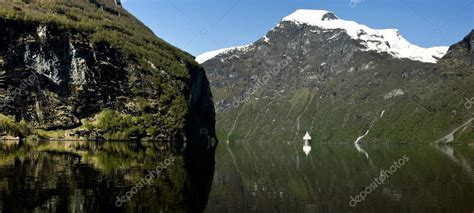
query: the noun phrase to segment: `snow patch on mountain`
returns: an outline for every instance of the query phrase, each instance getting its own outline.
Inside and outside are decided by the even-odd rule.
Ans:
[[[401,89],[396,89],[394,90],[389,93],[385,95],[384,94],[384,98],[385,100],[390,99],[394,97],[401,96],[405,94],[405,91]]]
[[[352,21],[343,20],[337,17],[334,13],[323,10],[306,10],[302,9],[296,11],[283,19],[275,28],[284,28],[283,22],[292,22],[300,25],[304,24],[317,27],[323,30],[331,30],[342,29],[352,38],[361,42],[365,47],[364,51],[375,51],[389,54],[396,58],[404,58],[427,63],[435,63],[447,53],[449,47],[444,46],[428,48],[423,48],[411,43],[401,36],[399,30],[395,29],[373,29],[365,25]],[[221,54],[228,53],[235,50],[248,50],[251,45],[244,45],[246,46],[232,47],[204,53],[196,57],[196,61],[201,64]],[[336,39],[341,33],[337,33],[329,39]],[[268,43],[270,39],[264,35],[263,41]],[[311,31],[315,33],[320,33],[319,29],[318,31]]]
[[[234,51],[243,50],[247,49],[250,45],[245,45],[243,46],[239,46],[235,47],[225,48],[208,52],[206,52],[200,55],[195,58],[195,61],[201,64],[221,54],[229,53],[230,52]]]
[[[350,37],[356,40],[360,40],[366,47],[365,51],[374,51],[387,53],[397,58],[405,58],[430,63],[436,63],[438,59],[445,55],[449,47],[440,46],[442,47],[423,48],[412,44],[402,37],[398,29],[373,29],[353,21],[342,20],[331,12],[323,10],[298,10],[283,19],[283,21],[289,21],[298,24],[305,24],[324,29],[340,29],[345,30]]]

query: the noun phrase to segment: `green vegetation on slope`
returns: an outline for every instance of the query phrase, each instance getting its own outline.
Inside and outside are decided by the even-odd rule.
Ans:
[[[19,122],[15,122],[13,119],[2,114],[0,114],[0,134],[7,135],[15,137],[25,138],[27,136],[31,133],[31,130],[24,120],[23,120]]]
[[[80,94],[74,99],[80,99],[80,106],[66,102],[49,94],[55,93],[47,82],[39,82],[39,86],[21,93],[29,93],[39,96],[47,96],[46,101],[33,109],[25,97],[15,97],[23,100],[26,107],[15,108],[15,103],[11,103],[10,110],[2,109],[5,114],[21,119],[25,118],[34,128],[42,128],[41,133],[53,137],[68,137],[71,129],[81,125],[80,129],[84,128],[84,123],[50,126],[59,120],[57,115],[65,114],[78,120],[87,120],[93,117],[106,118],[93,125],[87,125],[93,130],[103,132],[105,138],[116,140],[145,137],[150,138],[165,137],[170,138],[185,127],[188,106],[190,75],[191,70],[201,69],[192,56],[176,48],[155,36],[151,30],[121,7],[116,5],[113,0],[2,0],[0,4],[0,21],[6,25],[5,31],[16,30],[17,26],[29,29],[19,30],[8,39],[29,40],[12,44],[17,45],[31,44],[53,48],[50,53],[60,56],[62,46],[57,48],[50,44],[43,44],[36,35],[36,30],[45,27],[51,42],[63,39],[75,45],[79,55],[92,52],[105,55],[105,60],[93,61],[92,57],[82,55],[77,57],[84,57],[87,63],[97,63],[87,67],[91,72],[105,71],[100,74],[86,72],[85,76],[99,76],[98,84],[90,84],[92,88],[73,85],[61,89],[73,90],[70,95]],[[8,85],[4,87],[6,96],[16,87],[12,78],[21,79],[16,68],[26,73],[22,61],[15,62],[11,59],[6,61]],[[99,96],[88,99],[90,95],[82,91],[99,91],[103,89]],[[69,63],[59,56],[61,65]],[[4,73],[0,71],[0,84]],[[68,109],[65,113],[56,109]],[[8,57],[0,55],[0,60]],[[115,60],[107,61],[107,57]],[[92,107],[89,103],[96,104]]]
[[[167,71],[172,75],[179,78],[188,78],[188,74],[186,68],[183,64],[194,63],[193,58],[155,36],[153,32],[122,8],[100,0],[77,0],[73,1],[63,0],[25,0],[21,1],[13,0],[2,0],[0,3],[0,18],[8,20],[16,20],[28,22],[37,22],[43,24],[54,24],[64,28],[73,29],[85,34],[89,34],[91,40],[95,43],[105,42],[129,54],[134,56],[139,60],[147,58],[155,64],[158,69]],[[143,67],[152,68],[150,64],[146,61],[139,61]]]
[[[285,88],[284,92],[274,93],[272,85],[265,87],[260,90],[264,95],[256,94],[248,101],[237,108],[230,107],[217,114],[217,119],[220,124],[217,129],[220,140],[255,142],[275,141],[294,142],[300,142],[307,130],[313,138],[313,142],[322,143],[353,143],[358,137],[363,135],[370,129],[363,142],[368,143],[433,143],[442,138],[472,117],[464,105],[465,98],[474,96],[472,67],[454,65],[448,66],[443,60],[439,63],[436,71],[411,68],[409,63],[396,66],[387,66],[379,71],[377,75],[372,76],[370,72],[350,73],[342,72],[333,76],[322,84],[323,91],[316,88]],[[473,143],[474,133],[470,125],[455,135],[455,143]],[[222,94],[216,96],[217,100],[224,100],[229,99],[224,92],[227,88],[214,88],[214,94]],[[399,88],[404,90],[404,95],[390,98],[383,98],[392,91]],[[410,78],[403,78],[405,72],[409,74]],[[251,86],[239,88],[243,90]],[[238,90],[237,86],[231,89]]]

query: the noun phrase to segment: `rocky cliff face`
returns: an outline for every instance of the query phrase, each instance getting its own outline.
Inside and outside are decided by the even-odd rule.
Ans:
[[[61,133],[55,137],[104,137],[108,139],[135,139],[139,138],[172,140],[187,138],[196,139],[191,130],[206,129],[207,136],[213,138],[214,112],[212,98],[204,71],[189,54],[182,52],[156,37],[152,32],[119,5],[120,2],[95,0],[67,1],[56,0],[54,1],[2,1],[0,17],[0,74],[4,82],[0,86],[0,112],[18,121],[25,120],[31,128],[43,130],[47,136],[52,131]]]
[[[128,110],[126,105],[133,100],[133,96],[129,96],[134,85],[128,80],[132,78],[140,79],[134,72],[138,67],[126,63],[129,58],[116,49],[106,44],[92,45],[84,34],[67,30],[61,30],[58,26],[7,20],[0,20],[2,28],[0,33],[1,39],[1,69],[5,70],[5,80],[9,83],[3,86],[2,112],[9,115],[14,115],[20,119],[31,121],[35,126],[47,129],[68,128],[74,128],[81,124],[80,119],[91,116],[107,107],[115,108],[121,111],[133,111],[133,109]],[[73,39],[72,34],[76,34]]]
[[[444,57],[443,59],[446,61],[450,60],[451,61],[456,60],[467,66],[471,66],[474,65],[474,50],[472,47],[474,44],[474,30],[473,30],[461,41],[455,44],[449,49],[447,53]]]
[[[395,30],[374,30],[354,22],[340,20],[332,13],[322,11],[308,12],[312,13],[299,16],[299,11],[282,21],[263,38],[248,46],[219,51],[197,57],[208,72],[218,111],[218,130],[221,140],[238,141],[300,141],[306,131],[310,132],[316,142],[410,142],[429,143],[434,142],[469,119],[469,110],[465,108],[463,103],[465,97],[473,97],[473,71],[472,64],[460,64],[456,70],[447,62],[450,55],[462,61],[472,60],[472,55],[466,55],[465,47],[471,43],[465,41],[450,48],[448,55],[436,64],[446,49],[442,47],[425,49],[410,44]],[[459,140],[472,142],[473,132],[467,128]]]

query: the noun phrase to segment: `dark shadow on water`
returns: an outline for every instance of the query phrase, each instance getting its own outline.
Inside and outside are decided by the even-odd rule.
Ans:
[[[100,142],[70,141],[52,142],[32,142],[0,141],[0,212],[204,212],[211,188],[214,172],[214,155],[215,147],[202,152],[185,151],[184,153],[169,146],[150,143]],[[154,177],[149,184],[143,184],[133,195],[130,200],[117,207],[118,197],[124,196],[140,183],[144,183],[147,174],[156,169],[158,164],[166,166],[159,175]],[[162,163],[171,158],[175,159],[169,166]]]
[[[189,183],[185,190],[184,196],[187,201],[187,212],[202,212],[205,210],[211,189],[212,184],[214,175],[215,167],[215,148],[206,152],[193,153],[189,153],[189,152],[185,154],[185,162]]]

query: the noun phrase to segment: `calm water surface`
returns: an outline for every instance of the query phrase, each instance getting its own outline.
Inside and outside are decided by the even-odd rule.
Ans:
[[[432,212],[465,212],[472,213],[474,209],[474,146],[386,145],[321,144],[313,145],[310,154],[306,156],[302,148],[303,144],[286,144],[278,143],[219,144],[216,157],[216,170],[207,212]],[[387,179],[384,184],[379,186],[354,208],[349,205],[350,197],[358,194],[368,186],[374,178],[380,176],[380,171],[388,169],[405,154],[409,160]]]
[[[191,155],[181,155],[175,148],[148,143],[90,142],[28,142],[0,141],[0,212],[7,212],[201,212],[382,212],[474,212],[474,146],[391,145],[313,144],[308,156],[303,151],[303,143],[288,144],[276,142],[271,143],[219,144],[215,156]],[[380,174],[380,170],[388,170],[404,155],[408,160],[365,196],[365,201],[358,202],[355,207],[351,207],[350,201],[373,182]],[[164,169],[146,183],[144,179],[161,164]],[[128,194],[133,196],[121,206],[116,206],[118,198]],[[164,161],[171,158],[172,162],[165,165]],[[137,183],[144,183],[138,188]]]

